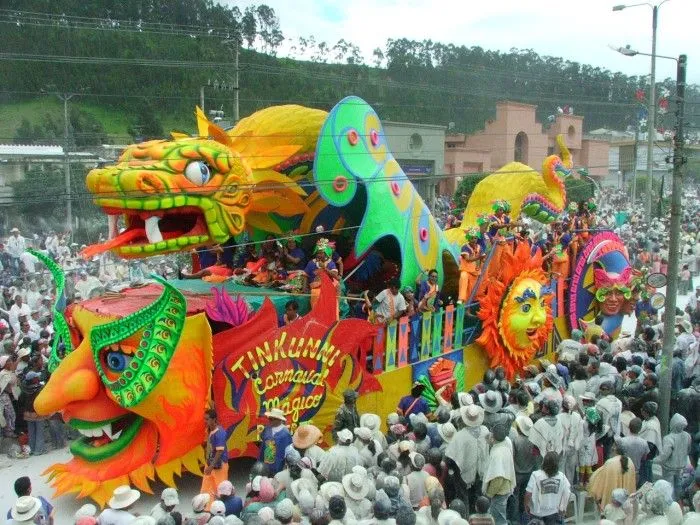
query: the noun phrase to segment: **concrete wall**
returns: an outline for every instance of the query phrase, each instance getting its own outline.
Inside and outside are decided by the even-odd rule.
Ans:
[[[440,180],[445,172],[445,126],[439,126],[414,123],[406,123],[387,121],[382,122],[390,150],[418,191],[429,206],[433,205],[434,200],[438,193]]]

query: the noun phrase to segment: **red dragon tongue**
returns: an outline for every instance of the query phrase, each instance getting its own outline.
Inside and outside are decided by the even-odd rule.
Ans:
[[[141,228],[137,228],[128,230],[118,235],[118,236],[103,243],[90,245],[81,251],[81,256],[86,259],[90,258],[105,252],[127,244],[138,239],[146,239],[146,234],[145,229]]]

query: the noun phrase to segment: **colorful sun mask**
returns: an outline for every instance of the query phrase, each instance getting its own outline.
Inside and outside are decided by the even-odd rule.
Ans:
[[[503,366],[506,372],[507,378],[511,378],[528,364],[535,354],[545,343],[552,329],[553,323],[551,304],[552,297],[547,287],[548,279],[542,268],[542,256],[539,250],[531,257],[529,244],[521,241],[514,250],[506,250],[503,254],[501,279],[490,282],[485,293],[479,301],[480,307],[478,315],[482,322],[483,331],[476,341],[483,346],[490,358],[490,367]]]
[[[500,325],[500,331],[501,335],[508,345],[517,349],[525,349],[531,346],[533,338],[537,338],[539,329],[546,324],[547,316],[547,298],[548,292],[538,280],[531,278],[523,278],[515,282],[505,300],[501,310],[502,319]]]
[[[173,475],[180,475],[183,469],[199,473],[204,454],[201,445],[205,430],[202,415],[208,403],[211,380],[212,354],[210,326],[202,313],[187,318],[185,297],[166,282],[158,280],[163,286],[162,294],[154,303],[122,318],[97,314],[81,306],[72,307],[66,319],[58,304],[55,310],[58,333],[50,360],[51,378],[35,401],[35,411],[41,415],[61,414],[65,422],[83,435],[69,447],[74,458],[69,463],[53,465],[47,471],[58,495],[75,491],[79,497],[91,497],[102,505],[116,487],[127,483],[150,493],[149,480],[155,479],[155,474],[168,485],[174,485]],[[39,257],[55,272],[56,266],[44,257]],[[62,281],[56,280],[60,286],[56,296],[62,296]]]

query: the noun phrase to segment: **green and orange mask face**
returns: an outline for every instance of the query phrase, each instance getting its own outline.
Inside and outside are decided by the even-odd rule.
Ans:
[[[51,378],[35,401],[35,411],[45,416],[59,411],[67,424],[83,435],[69,447],[75,458],[66,464],[51,466],[52,480],[59,493],[77,490],[103,504],[115,486],[127,483],[148,491],[148,478],[153,479],[154,468],[163,481],[172,485],[172,474],[180,472],[183,466],[197,472],[204,428],[201,416],[209,396],[211,360],[211,333],[204,315],[186,317],[185,297],[162,280],[163,292],[155,302],[123,318],[96,314],[78,305],[65,312],[58,306],[54,313],[59,325],[65,327],[64,333],[58,335],[50,358]]]

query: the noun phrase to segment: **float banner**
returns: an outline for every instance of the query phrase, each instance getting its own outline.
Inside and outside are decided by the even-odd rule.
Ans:
[[[349,388],[363,394],[381,390],[378,381],[362,367],[365,353],[370,347],[376,328],[368,322],[355,319],[336,321],[336,292],[331,284],[324,282],[319,300],[309,314],[286,326],[277,328],[277,316],[270,302],[266,302],[256,315],[239,328],[225,333],[225,341],[216,341],[220,345],[225,345],[228,351],[218,346],[215,364],[213,386],[219,420],[229,434],[229,450],[238,455],[256,456],[259,430],[266,422],[265,413],[274,408],[282,410],[292,431],[301,423],[312,422],[325,433],[331,430],[335,414],[343,399],[343,392]]]

